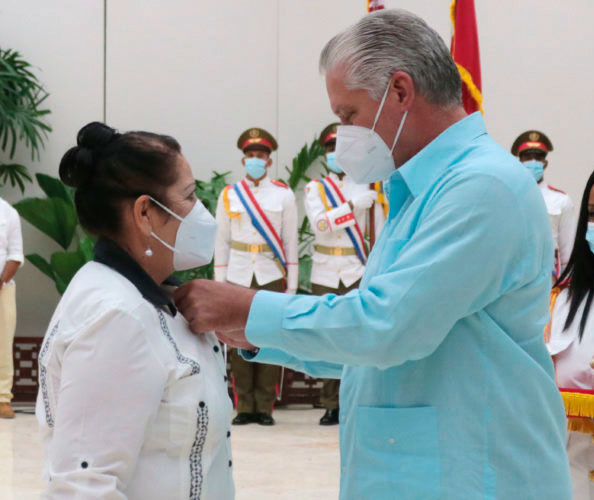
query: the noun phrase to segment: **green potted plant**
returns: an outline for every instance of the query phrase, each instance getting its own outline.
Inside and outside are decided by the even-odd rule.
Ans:
[[[10,49],[0,49],[0,149],[8,156],[8,160],[12,160],[16,152],[17,144],[22,142],[30,151],[32,160],[38,159],[40,150],[44,145],[44,140],[52,129],[44,120],[51,111],[42,106],[48,95],[32,71],[31,65],[21,57],[19,53]],[[25,188],[24,181],[33,182],[26,167],[20,164],[11,162],[5,163],[0,162],[0,185],[6,185],[9,181],[12,187],[18,187],[23,193]]]

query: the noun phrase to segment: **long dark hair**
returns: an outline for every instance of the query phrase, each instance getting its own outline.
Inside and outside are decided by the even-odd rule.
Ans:
[[[177,176],[176,163],[181,150],[179,143],[171,137],[142,131],[121,133],[103,123],[93,122],[83,127],[77,134],[77,145],[69,149],[62,158],[59,169],[59,175],[64,183],[75,188],[75,203],[78,216],[83,227],[94,235],[111,237],[121,230],[121,201],[147,194],[166,203],[164,196],[166,188],[175,182]]]
[[[580,320],[579,339],[582,339],[589,312],[594,296],[594,256],[586,239],[589,214],[588,206],[590,194],[594,185],[594,171],[587,182],[581,203],[575,239],[572,253],[567,266],[557,281],[556,286],[560,286],[564,282],[569,280],[568,291],[570,303],[570,310],[564,326],[566,331],[575,319],[581,303],[586,299],[585,306]]]

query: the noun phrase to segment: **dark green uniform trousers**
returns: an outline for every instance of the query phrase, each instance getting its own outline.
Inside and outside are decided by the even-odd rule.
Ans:
[[[234,378],[234,389],[237,396],[237,413],[262,413],[271,414],[276,396],[276,387],[280,380],[281,367],[277,366],[245,361],[235,348],[230,353],[230,360],[231,368]],[[284,280],[273,281],[264,285],[258,285],[254,276],[250,288],[254,289],[280,292],[284,291]]]
[[[336,379],[323,379],[323,384],[321,392],[320,402],[325,409],[339,409],[339,396],[340,380]],[[328,287],[312,283],[312,295],[323,295],[331,293],[338,295],[343,295],[354,289],[359,288],[360,280],[359,280],[347,288],[340,280],[338,289]]]

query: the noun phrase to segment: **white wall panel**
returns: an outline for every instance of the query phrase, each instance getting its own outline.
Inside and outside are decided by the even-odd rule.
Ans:
[[[157,0],[141,1],[109,1],[107,28],[108,50],[107,122],[123,130],[140,129],[171,134],[180,142],[197,178],[208,179],[213,170],[234,172],[237,180],[242,170],[240,160],[242,156],[236,145],[237,136],[249,126],[260,126],[276,134],[276,4],[275,0],[213,2],[185,0],[166,2]]]

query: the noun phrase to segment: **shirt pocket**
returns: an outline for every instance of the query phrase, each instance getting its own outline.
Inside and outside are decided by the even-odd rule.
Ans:
[[[375,499],[401,498],[430,500],[440,498],[440,459],[437,410],[432,406],[407,408],[361,407],[356,408],[356,433],[353,454],[356,498]]]
[[[173,380],[168,387],[161,403],[160,414],[157,419],[162,421],[156,425],[162,431],[157,433],[161,435],[164,447],[168,449],[174,457],[187,447],[187,443],[192,441],[196,430],[196,421],[197,410],[204,393],[202,378],[203,374],[199,373]]]

